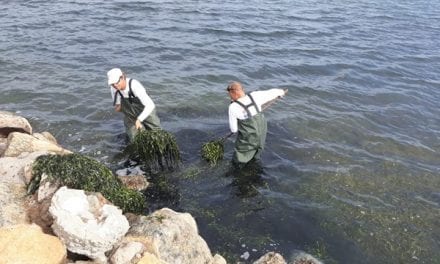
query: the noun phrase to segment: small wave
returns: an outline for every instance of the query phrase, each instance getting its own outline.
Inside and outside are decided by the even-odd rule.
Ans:
[[[432,201],[423,197],[419,195],[417,195],[414,197],[417,201],[418,200],[424,203],[435,207],[440,208],[440,203],[438,202]]]

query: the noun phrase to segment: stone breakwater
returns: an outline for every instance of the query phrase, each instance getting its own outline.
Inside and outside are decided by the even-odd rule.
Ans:
[[[32,164],[40,155],[67,155],[73,153],[58,144],[56,139],[48,132],[35,133],[26,118],[0,110],[0,263],[37,263],[41,264],[82,263],[107,263],[116,264],[149,263],[171,264],[178,263],[203,264],[223,264],[227,261],[218,254],[212,254],[205,240],[199,235],[195,219],[188,213],[176,212],[167,208],[163,208],[148,215],[124,214],[121,210],[106,199],[99,193],[89,193],[82,190],[71,189],[49,180],[43,176],[38,189],[34,195],[27,195],[27,186],[33,179]],[[277,252],[268,252],[253,264],[304,263],[322,263],[313,257],[301,252],[287,261]],[[126,179],[133,176],[127,175],[121,179],[128,187],[137,189],[148,188],[148,184],[137,178],[134,182]]]

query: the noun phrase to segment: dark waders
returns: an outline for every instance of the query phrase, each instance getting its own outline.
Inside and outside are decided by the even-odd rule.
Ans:
[[[234,101],[240,105],[247,111],[249,118],[244,120],[238,120],[238,135],[235,144],[234,152],[233,161],[236,165],[241,164],[239,165],[248,163],[251,159],[258,160],[261,158],[261,154],[264,148],[266,138],[267,130],[267,122],[265,118],[263,113],[259,110],[254,100],[250,94],[249,96],[251,100],[251,104],[245,105],[238,101]],[[257,111],[257,115],[251,116],[249,109],[250,107],[254,107]]]
[[[137,132],[135,125],[136,120],[140,113],[144,110],[145,106],[141,102],[139,98],[135,97],[131,89],[131,83],[132,79],[130,79],[129,84],[129,98],[124,98],[120,92],[121,91],[117,91],[117,92],[121,98],[121,110],[124,115],[124,124],[126,128],[126,132],[129,138],[130,142],[132,142]],[[155,108],[146,119],[142,123],[145,129],[161,129],[159,116],[158,118]],[[115,96],[115,103],[116,99],[117,94]]]

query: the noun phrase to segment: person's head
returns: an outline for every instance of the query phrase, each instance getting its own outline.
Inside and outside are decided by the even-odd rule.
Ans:
[[[228,85],[226,90],[227,90],[231,99],[232,100],[234,101],[246,95],[243,87],[242,86],[239,82],[233,81],[235,82],[232,82]]]
[[[126,81],[125,74],[118,68],[114,68],[107,72],[108,80],[108,85],[110,85],[114,88],[118,90],[124,90],[126,86]]]

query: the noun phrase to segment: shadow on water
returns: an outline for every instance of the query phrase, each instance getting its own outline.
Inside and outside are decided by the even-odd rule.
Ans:
[[[261,161],[256,161],[252,160],[252,161],[244,165],[231,164],[229,171],[227,172],[225,176],[233,178],[231,184],[232,189],[232,193],[241,198],[248,198],[253,197],[259,194],[259,188],[268,187],[268,183],[264,180],[263,176],[264,170]]]
[[[157,174],[151,175],[147,178],[150,186],[143,192],[146,198],[148,212],[151,213],[157,210],[165,207],[173,209],[178,210],[181,197],[178,184],[179,183],[177,178],[172,177],[172,174],[164,173]]]

